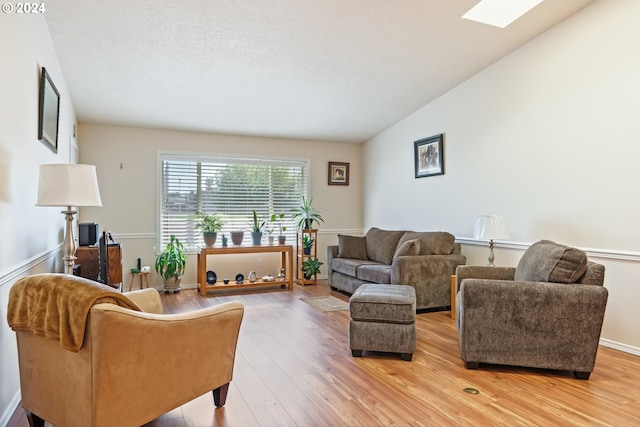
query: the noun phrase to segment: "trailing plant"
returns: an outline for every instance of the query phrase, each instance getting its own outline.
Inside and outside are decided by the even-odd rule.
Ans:
[[[181,276],[185,272],[186,259],[185,250],[183,244],[172,234],[168,243],[164,251],[156,258],[155,265],[155,271],[161,275],[166,280]]]
[[[318,210],[312,206],[313,198],[308,199],[302,196],[302,204],[298,207],[291,210],[293,219],[297,219],[297,225],[296,223],[298,229],[311,229],[314,221],[319,222],[325,222]]]
[[[208,214],[198,211],[195,214],[195,218],[196,222],[194,228],[200,230],[204,233],[217,233],[222,229],[223,223],[219,216],[215,214]]]

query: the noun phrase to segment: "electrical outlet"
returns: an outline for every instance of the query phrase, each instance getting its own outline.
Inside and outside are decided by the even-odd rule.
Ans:
[[[258,258],[257,261],[257,265],[258,267],[262,267],[263,265],[263,260],[262,258]]]

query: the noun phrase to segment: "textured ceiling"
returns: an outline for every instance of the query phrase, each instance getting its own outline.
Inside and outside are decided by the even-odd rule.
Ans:
[[[504,30],[460,18],[478,0],[105,0],[97,1],[55,0],[47,3],[46,19],[79,122],[126,125],[222,133],[352,142],[366,141],[585,6],[593,0],[547,0]]]

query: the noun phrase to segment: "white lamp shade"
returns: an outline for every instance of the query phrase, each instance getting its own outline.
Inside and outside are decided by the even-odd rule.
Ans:
[[[45,165],[40,165],[39,177],[38,196],[37,206],[102,206],[95,165],[73,164],[47,164]]]
[[[507,227],[507,223],[506,219],[499,215],[482,215],[477,218],[474,231],[474,238],[481,240],[494,240],[509,239],[509,233]]]

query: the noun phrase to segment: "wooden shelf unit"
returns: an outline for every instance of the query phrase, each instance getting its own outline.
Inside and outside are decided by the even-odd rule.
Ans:
[[[76,249],[76,259],[75,264],[80,264],[80,276],[94,281],[98,281],[100,266],[100,248],[97,246],[81,246]],[[122,272],[122,249],[120,243],[111,243],[106,246],[107,250],[107,265],[106,274],[107,272],[106,283],[110,286],[120,289],[123,281]]]
[[[301,269],[303,261],[308,258],[317,258],[317,229],[302,229],[301,231],[296,233],[296,282],[302,286],[309,285],[317,285],[317,275],[313,275],[313,279],[305,279]],[[304,255],[304,250],[303,239],[305,235],[307,235],[314,239],[313,247],[308,255]]]
[[[248,289],[271,286],[279,286],[293,289],[293,247],[290,245],[252,245],[248,246],[210,247],[203,247],[198,250],[197,257],[197,285],[201,296],[206,296],[208,290],[217,290]],[[285,269],[285,279],[266,282],[260,279],[251,284],[246,276],[243,284],[237,284],[235,281],[225,284],[221,281],[211,284],[206,283],[206,260],[208,255],[237,254],[246,254],[249,253],[280,253],[281,257],[280,266]]]

